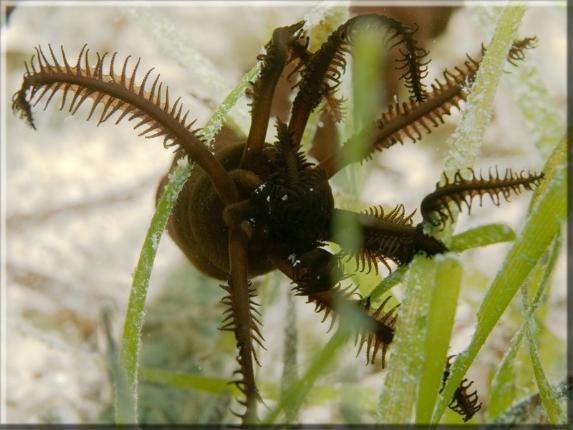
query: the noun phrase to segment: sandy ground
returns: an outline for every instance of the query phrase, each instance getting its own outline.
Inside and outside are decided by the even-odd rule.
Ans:
[[[126,121],[117,127],[110,121],[95,128],[95,121],[84,123],[85,113],[72,116],[56,109],[57,100],[44,113],[36,107],[37,132],[3,109],[6,118],[5,147],[6,281],[5,287],[6,365],[2,377],[7,392],[1,420],[8,423],[79,422],[90,423],[109,420],[113,390],[106,371],[106,340],[102,327],[102,311],[107,308],[111,316],[113,336],[119,338],[133,272],[153,209],[156,184],[170,164],[170,155],[157,140],[138,139]],[[154,67],[174,93],[179,93],[201,125],[209,116],[209,110],[201,100],[210,96],[147,30],[118,7],[95,7],[86,2],[83,6],[19,6],[2,32],[7,62],[5,105],[20,85],[24,61],[28,61],[36,45],[64,46],[72,58],[87,41],[92,52],[118,51],[121,59],[130,54],[142,58],[141,71]],[[187,364],[183,342],[198,342],[204,362],[209,362],[212,370],[228,376],[234,367],[232,345],[211,328],[190,341],[183,333],[190,322],[211,319],[217,327],[223,293],[214,281],[198,278],[200,285],[192,289],[165,286],[171,280],[190,278],[186,261],[171,240],[166,237],[161,243],[150,287],[148,322],[167,327],[157,338],[176,332],[183,336],[159,347],[181,357],[181,370],[196,371],[202,363]],[[273,28],[301,20],[310,7],[179,7],[155,8],[169,20],[233,83],[252,65]],[[394,205],[401,202],[414,210],[440,170],[443,147],[436,149],[420,143],[394,148],[376,159],[364,192],[368,203]],[[495,165],[537,170],[543,167],[530,138],[511,107],[512,101],[500,98],[478,165]],[[537,34],[541,42],[534,59],[549,71],[544,76],[560,110],[565,107],[565,13],[554,9],[539,8],[528,13],[523,34]],[[464,10],[454,14],[447,32],[432,47],[431,73],[436,74],[469,51],[475,52],[481,42],[479,32]],[[459,230],[487,222],[502,221],[519,230],[528,200],[525,196],[499,208],[475,208],[471,218],[461,219]],[[263,298],[275,306],[264,312],[264,334],[270,344],[281,330],[287,288],[277,289],[278,276],[263,282],[272,286]],[[554,310],[548,323],[558,338],[565,339],[565,273],[562,260],[550,298]],[[494,251],[474,251],[467,255],[479,272],[491,276],[507,247],[499,244]],[[352,347],[340,373],[379,386],[378,371],[364,369],[362,357],[354,360]],[[302,333],[305,342],[321,341],[327,327],[312,323],[321,319],[298,299],[299,328],[315,325],[314,332]],[[280,378],[280,339],[279,344],[261,357],[264,379]],[[466,344],[475,312],[467,302],[461,303],[461,320],[456,351]],[[301,419],[311,421],[332,420],[329,409],[311,409]],[[158,406],[148,406],[147,420],[160,423],[168,414]],[[406,177],[398,173],[405,165],[416,173]],[[381,195],[379,180],[389,181]],[[181,420],[195,419],[179,411]],[[167,357],[151,363],[159,366]],[[216,351],[221,344],[226,356]]]

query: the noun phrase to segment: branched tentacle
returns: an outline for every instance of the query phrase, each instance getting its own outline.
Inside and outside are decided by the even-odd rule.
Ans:
[[[235,185],[225,170],[191,129],[194,121],[187,121],[188,111],[183,115],[179,98],[171,105],[167,86],[163,97],[159,74],[155,79],[149,92],[144,89],[153,69],[147,72],[140,85],[135,84],[135,75],[139,64],[139,60],[130,74],[127,70],[128,56],[123,64],[122,71],[119,75],[114,72],[116,53],[112,55],[106,74],[104,67],[105,55],[97,55],[97,64],[92,68],[89,63],[89,51],[84,45],[74,66],[70,65],[61,47],[62,60],[58,60],[49,45],[51,60],[46,56],[40,47],[36,48],[36,55],[32,57],[30,70],[27,65],[22,86],[12,99],[12,109],[20,114],[31,126],[35,128],[31,109],[47,95],[46,108],[57,91],[64,91],[60,110],[64,108],[69,92],[73,95],[69,108],[71,115],[75,114],[86,99],[91,98],[94,104],[88,115],[89,120],[93,115],[96,105],[103,105],[103,110],[99,118],[98,124],[105,121],[118,111],[122,112],[116,123],[127,117],[129,121],[136,119],[140,121],[133,128],[148,127],[138,135],[150,138],[162,136],[165,146],[179,145],[190,156],[190,160],[197,163],[204,169],[213,173],[210,177],[221,199],[227,203],[235,203],[239,196]]]
[[[413,38],[414,32],[402,23],[389,17],[377,15],[361,15],[351,19],[339,27],[328,39],[316,53],[309,58],[301,73],[301,80],[298,85],[300,90],[293,104],[291,120],[288,126],[293,133],[294,143],[298,145],[310,114],[324,99],[328,102],[337,119],[341,119],[340,102],[333,96],[340,83],[340,79],[346,67],[346,60],[343,55],[348,52],[358,33],[370,28],[382,31],[384,43],[391,49],[397,46],[402,46],[399,69],[406,69],[402,76],[415,99],[421,102],[425,99],[425,91],[422,79],[426,74],[426,62],[422,61],[428,53],[417,46],[417,41]]]
[[[518,174],[506,168],[505,177],[501,178],[496,167],[495,173],[489,172],[489,178],[484,178],[480,171],[479,178],[471,168],[469,179],[464,179],[460,171],[456,172],[452,181],[444,174],[442,183],[437,182],[435,191],[425,197],[421,204],[421,211],[424,221],[428,221],[437,226],[440,225],[444,226],[446,221],[454,218],[449,206],[453,201],[461,212],[464,203],[470,213],[471,205],[474,197],[479,196],[481,207],[484,195],[488,195],[496,206],[500,206],[500,195],[508,202],[511,193],[520,194],[522,188],[526,190],[532,190],[544,176],[543,174],[530,173],[526,175],[523,171]]]

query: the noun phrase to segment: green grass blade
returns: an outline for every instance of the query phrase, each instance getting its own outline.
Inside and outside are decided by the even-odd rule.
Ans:
[[[479,154],[486,129],[489,123],[495,94],[499,80],[502,74],[508,52],[517,34],[517,30],[526,8],[522,2],[514,2],[511,6],[506,7],[501,17],[495,34],[488,48],[481,64],[464,110],[462,118],[450,140],[450,150],[446,156],[444,173],[451,177],[460,167],[471,167]]]
[[[220,129],[230,113],[231,109],[237,105],[246,90],[259,75],[261,68],[261,62],[258,62],[250,71],[243,75],[236,87],[231,90],[226,98],[222,102],[204,127],[198,133],[203,140],[207,143],[211,142],[216,134]]]
[[[230,384],[228,378],[220,378],[210,377],[188,373],[176,372],[164,369],[145,367],[140,367],[139,377],[141,381],[162,384],[184,389],[199,390],[206,392],[218,394],[227,391],[234,396],[239,396],[242,394],[235,384]]]
[[[434,261],[418,254],[411,263],[406,291],[397,323],[396,330],[386,376],[379,403],[379,423],[390,424],[408,423],[412,421],[412,416],[416,400],[417,388],[425,355],[424,346],[428,320],[428,313],[437,270]]]
[[[510,48],[517,34],[517,29],[525,11],[524,3],[515,1],[512,5],[505,8],[496,28],[494,35],[481,63],[464,108],[461,120],[449,140],[450,148],[445,158],[443,173],[448,177],[453,177],[456,171],[473,166],[480,152],[485,132],[489,124],[496,91],[506,60]],[[435,232],[448,246],[455,227],[455,219],[459,211],[458,207],[452,207],[453,219],[442,232]],[[477,7],[476,9],[490,12],[487,8]],[[490,19],[495,20],[495,14],[491,13]]]
[[[139,350],[145,303],[149,281],[157,247],[174,204],[179,193],[191,170],[191,166],[187,162],[183,162],[172,175],[153,217],[140,254],[140,259],[134,275],[134,280],[127,310],[122,343],[121,361],[126,377],[126,382],[130,396],[116,396],[116,419],[118,423],[136,422],[137,416],[137,364],[139,360]],[[225,120],[230,109],[235,106],[246,89],[259,72],[261,64],[257,64],[253,69],[243,76],[238,86],[233,89],[215,111],[205,126],[199,133],[200,138],[207,140],[211,139],[220,128]],[[125,404],[125,398],[129,399],[130,405]],[[126,412],[133,410],[133,414]]]
[[[545,186],[537,189],[536,194],[541,193],[536,205],[528,218],[527,223],[508,255],[501,270],[494,280],[478,312],[478,324],[473,338],[468,349],[459,355],[452,370],[451,376],[445,388],[443,397],[434,415],[436,421],[443,413],[454,391],[517,291],[551,244],[557,235],[561,234],[561,228],[566,220],[566,183],[567,179],[566,158],[566,140],[564,139],[554,152],[548,162],[547,176],[544,182]]]
[[[221,394],[225,393],[231,396],[241,396],[240,390],[226,378],[211,377],[198,374],[179,372],[160,368],[141,366],[139,370],[139,382],[144,382],[164,385],[187,390],[195,390],[215,394]],[[313,385],[304,398],[305,403],[309,405],[321,405],[329,401],[337,401],[348,392],[353,392],[352,404],[361,405],[370,402],[375,393],[374,389],[368,389],[354,383],[348,383],[340,385],[320,385],[310,384]],[[259,388],[265,399],[276,401],[280,401],[282,394],[278,383],[270,381],[259,381]],[[292,392],[286,394],[292,396]]]
[[[530,317],[526,323],[526,333],[528,341],[529,353],[535,378],[544,408],[547,414],[548,421],[552,424],[567,424],[566,414],[561,406],[558,394],[549,381],[544,370],[539,353],[539,346],[535,336],[534,320]]]
[[[513,400],[515,387],[514,383],[513,372],[516,361],[517,354],[522,343],[524,331],[520,329],[513,340],[509,350],[505,354],[499,367],[492,381],[491,385],[487,411],[487,417],[488,423],[500,415],[511,406]]]
[[[563,135],[565,120],[562,112],[557,108],[542,79],[535,62],[529,61],[519,62],[519,67],[511,67],[512,79],[508,80],[510,86],[525,119],[524,124],[534,139],[536,146],[542,155],[544,160],[548,158],[554,148],[555,142],[560,140]],[[490,35],[494,33],[495,21],[495,6],[481,6],[475,7],[469,2],[468,9],[484,34]]]
[[[514,240],[516,236],[514,231],[510,227],[505,224],[487,224],[489,225],[480,226],[463,232],[454,236],[451,242],[450,249],[455,252],[462,252],[472,248],[485,246]]]
[[[555,240],[548,253],[548,258],[539,262],[534,273],[530,278],[529,286],[526,284],[522,295],[523,299],[523,304],[526,315],[524,323],[524,329],[528,342],[529,354],[535,379],[545,411],[546,411],[549,422],[553,424],[566,424],[566,414],[562,407],[558,394],[548,379],[543,367],[539,351],[538,333],[536,320],[533,316],[541,304],[550,283],[551,277],[545,274],[552,274],[557,261],[562,247],[563,241],[562,235],[558,235]],[[528,298],[532,293],[534,296],[530,304]],[[527,289],[531,290],[528,295]]]
[[[379,407],[381,423],[404,423],[412,421],[412,413],[415,409],[415,423],[430,423],[435,403],[440,389],[455,316],[463,269],[455,257],[451,256],[438,256],[432,260],[422,256],[417,257],[413,262],[409,273],[408,284],[396,330],[396,334],[383,390],[380,399]]]
[[[292,382],[290,386],[283,392],[279,401],[276,406],[272,409],[262,421],[263,424],[269,424],[276,423],[279,416],[286,411],[298,410],[311,390],[318,377],[328,369],[328,365],[335,359],[337,350],[342,346],[347,343],[352,333],[343,327],[339,327],[325,346],[315,357],[307,370],[301,378]]]
[[[525,422],[533,417],[539,417],[543,414],[542,407],[542,402],[538,391],[536,393],[521,399],[510,408],[506,410],[502,414],[488,424],[494,424],[498,428],[502,427],[506,428],[513,427],[517,424]],[[565,378],[554,385],[550,388],[556,393],[557,397],[565,401],[570,397],[570,385],[568,382],[568,378]],[[562,425],[554,428],[565,428]],[[569,421],[569,428],[571,423]]]
[[[142,328],[145,311],[145,303],[151,272],[159,243],[175,201],[190,173],[191,167],[185,158],[172,175],[163,195],[158,204],[157,209],[153,217],[141,250],[140,257],[135,271],[124,325],[120,358],[121,365],[124,372],[128,389],[131,394],[129,398],[131,405],[120,404],[116,405],[116,423],[137,423],[137,377]],[[124,396],[116,396],[117,401],[123,402]],[[130,410],[133,412],[127,415],[123,414]]]
[[[436,257],[437,269],[435,288],[432,295],[428,318],[427,331],[424,348],[427,354],[422,362],[421,377],[419,383],[418,396],[416,408],[416,424],[423,424],[430,423],[433,411],[442,383],[443,372],[450,343],[462,277],[463,268],[457,258],[451,255]]]
[[[408,271],[409,266],[400,266],[379,282],[377,286],[371,291],[370,296],[374,303],[378,303],[382,301],[381,297],[388,292],[395,286],[402,282],[406,276]]]
[[[527,321],[534,321],[533,314],[543,303],[542,298],[546,295],[550,285],[550,277],[545,273],[552,273],[554,269],[561,251],[563,242],[562,236],[557,236],[554,246],[552,246],[547,260],[540,260],[534,272],[530,278],[529,284],[529,288],[524,288],[522,293],[523,303],[525,314],[524,322],[514,338],[510,348],[506,353],[492,381],[490,391],[489,406],[487,412],[488,422],[492,422],[512,406],[514,398],[515,385],[513,374],[515,364],[518,351],[522,343]],[[530,304],[528,297],[534,294],[533,299]],[[549,401],[554,402],[558,402],[556,396]],[[548,392],[554,394],[553,389]],[[527,289],[532,290],[528,294]]]
[[[408,287],[398,322],[392,355],[380,402],[382,423],[402,423],[411,422],[413,406],[416,398],[415,389],[421,375],[421,364],[416,364],[411,360],[424,361],[426,354],[422,346],[425,339],[425,328],[419,327],[426,318],[427,307],[431,299],[430,292],[433,288],[432,281],[435,275],[435,269],[430,260],[415,259],[411,265]],[[495,93],[503,68],[507,54],[517,31],[518,26],[525,11],[525,6],[521,3],[516,7],[507,7],[502,14],[496,33],[483,60],[468,100],[460,123],[450,141],[451,148],[445,160],[445,173],[450,175],[460,168],[472,165],[479,152],[483,137],[490,118]],[[450,378],[449,385],[453,388],[443,396],[450,400],[461,377],[456,381]],[[438,422],[448,402],[442,399],[438,414],[432,418],[432,422]],[[417,411],[423,414],[423,420],[427,420],[426,404]],[[435,370],[429,374],[427,384],[431,385],[430,379],[437,377]]]

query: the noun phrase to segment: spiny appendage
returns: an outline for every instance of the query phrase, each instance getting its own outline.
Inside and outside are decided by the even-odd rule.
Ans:
[[[464,422],[466,422],[472,418],[482,407],[482,403],[477,404],[479,399],[476,390],[468,394],[468,389],[473,383],[473,381],[469,382],[465,377],[460,383],[456,389],[453,397],[448,406],[453,410],[464,417]],[[455,355],[452,355],[447,358],[446,366],[443,375],[441,392],[443,391],[446,382],[449,377],[452,361]]]
[[[244,155],[241,163],[242,167],[251,167],[259,161],[254,160],[263,149],[273,100],[276,86],[283,72],[286,65],[290,62],[298,59],[302,52],[306,51],[305,47],[299,43],[304,21],[290,26],[278,28],[274,30],[271,41],[265,47],[267,53],[259,55],[257,59],[261,61],[261,73],[246,91],[247,96],[251,98],[251,112],[252,120]]]
[[[388,49],[392,49],[397,46],[403,47],[399,51],[402,57],[397,60],[399,66],[395,69],[404,71],[400,78],[405,81],[405,85],[414,99],[420,102],[424,101],[426,96],[425,85],[422,81],[427,76],[427,65],[429,61],[424,61],[428,54],[426,50],[417,46],[417,41],[414,36],[418,29],[417,26],[413,30],[401,22],[389,17],[377,15],[362,15],[351,19],[339,29],[349,42],[347,43],[352,43],[357,33],[369,28],[376,30],[383,31],[383,39]]]
[[[430,86],[431,90],[426,93],[424,101],[420,102],[414,99],[407,102],[397,102],[392,104],[381,114],[380,118],[349,138],[337,152],[319,164],[327,173],[328,177],[332,177],[335,173],[347,165],[357,162],[363,162],[369,160],[376,151],[381,151],[389,148],[397,143],[403,144],[407,137],[414,143],[423,138],[423,131],[430,134],[433,129],[444,123],[444,117],[451,114],[453,108],[461,111],[461,102],[467,99],[467,84],[471,83],[480,63],[468,57],[463,66],[456,67],[454,73],[447,70],[443,73],[444,80],[436,79]],[[355,151],[361,142],[369,142],[369,149],[365,151]]]
[[[375,151],[381,151],[389,148],[397,143],[403,144],[407,137],[414,143],[422,139],[424,130],[428,134],[434,129],[444,123],[444,117],[451,115],[452,109],[461,110],[461,102],[466,100],[468,95],[467,90],[474,78],[479,66],[479,62],[469,57],[462,66],[455,67],[453,72],[446,69],[443,73],[443,80],[438,78],[430,85],[430,90],[425,95],[425,102],[414,100],[392,103],[370,127],[364,129],[345,142],[338,157],[342,165],[357,161],[364,161],[370,159]],[[371,143],[370,152],[366,153],[361,159],[355,159],[358,154],[352,150],[358,140],[365,140]]]
[[[325,312],[321,323],[323,323],[331,316],[330,324],[327,333],[331,331],[334,325],[339,320],[340,314],[336,311],[340,311],[336,307],[345,302],[353,303],[357,300],[351,298],[355,297],[358,287],[352,286],[343,288],[340,284],[338,284],[325,292],[308,295],[308,299],[307,303],[315,303],[315,312],[318,313]],[[303,288],[295,287],[296,295],[306,295],[302,292]]]
[[[338,227],[335,233],[334,228],[331,236],[336,240],[337,236],[343,238],[358,229],[359,240],[343,240],[339,242],[343,253],[350,259],[355,257],[357,265],[356,271],[365,271],[378,270],[378,263],[384,264],[389,271],[391,271],[390,262],[399,266],[409,263],[417,253],[421,253],[430,256],[446,252],[447,248],[442,242],[425,233],[420,225],[416,226],[412,225],[413,214],[406,215],[403,205],[399,205],[386,215],[381,208],[372,208],[369,213],[358,213],[335,208],[333,217]]]
[[[453,71],[446,69],[443,73],[443,81],[439,77],[430,86],[431,90],[426,94],[425,102],[421,103],[417,100],[410,100],[409,102],[395,103],[389,106],[387,111],[382,114],[376,125],[377,132],[373,140],[375,150],[381,150],[387,148],[398,142],[402,144],[405,136],[416,142],[422,138],[422,129],[428,133],[432,130],[430,126],[437,127],[444,122],[444,116],[451,114],[452,108],[461,109],[460,105],[462,101],[466,101],[486,50],[482,44],[482,59],[476,60],[466,54],[467,59],[463,64],[454,67]],[[521,61],[525,59],[524,50],[535,48],[537,39],[533,37],[515,41],[510,49],[507,59],[512,65],[517,66],[516,61]]]
[[[452,183],[444,172],[443,183],[437,183],[435,191],[424,198],[421,204],[421,211],[424,221],[428,221],[437,226],[444,225],[446,221],[453,219],[449,204],[453,201],[460,211],[463,203],[470,213],[473,198],[479,195],[481,207],[484,195],[489,195],[492,201],[496,206],[500,206],[500,195],[508,202],[511,193],[520,194],[522,189],[531,191],[544,177],[543,173],[538,174],[529,172],[525,175],[524,170],[518,174],[506,168],[505,177],[501,178],[496,167],[494,175],[490,170],[488,178],[484,178],[480,172],[479,177],[470,169],[470,177],[465,180],[459,170],[455,174]]]
[[[413,240],[413,236],[409,236],[401,235],[398,228],[394,235],[387,231],[380,232],[375,228],[363,228],[363,241],[362,246],[358,249],[349,253],[348,259],[356,258],[356,270],[358,271],[370,273],[373,267],[378,274],[378,263],[382,263],[390,272],[392,270],[389,264],[390,261],[399,265],[407,262],[403,256],[411,246]],[[400,204],[391,211],[386,214],[381,206],[377,207],[372,207],[360,214],[375,218],[396,227],[412,225],[412,218],[416,211],[406,215],[404,206]]]
[[[330,315],[331,319],[327,333],[331,330],[336,322],[347,325],[355,330],[356,336],[355,342],[359,344],[357,355],[361,352],[364,345],[366,345],[366,364],[374,363],[380,352],[382,367],[386,365],[385,356],[393,338],[399,304],[388,311],[383,310],[387,300],[385,300],[379,308],[372,308],[368,299],[363,306],[363,300],[357,292],[358,286],[341,287],[339,283],[327,291],[320,292],[308,295],[308,303],[314,303],[316,313],[324,312],[323,323]],[[302,288],[296,287],[297,295],[305,295]]]
[[[330,316],[332,317],[328,331],[332,329],[333,325],[337,321],[356,331],[356,341],[360,343],[358,354],[366,343],[367,363],[374,363],[378,353],[382,352],[382,365],[385,366],[385,354],[393,338],[397,306],[388,311],[384,310],[387,300],[378,308],[373,308],[367,298],[366,303],[357,292],[357,286],[342,287],[340,282],[347,278],[340,260],[341,255],[332,255],[328,251],[318,248],[293,262],[293,278],[296,285],[294,289],[297,295],[308,296],[308,303],[315,303],[315,312],[324,312],[323,322]]]
[[[446,69],[443,73],[443,78],[437,78],[430,86],[430,90],[425,93],[423,103],[414,98],[406,102],[397,102],[389,105],[387,109],[382,113],[379,119],[350,138],[344,143],[339,152],[320,164],[330,177],[343,167],[351,163],[364,161],[370,159],[375,151],[381,151],[389,148],[397,143],[403,144],[405,139],[409,138],[414,143],[422,139],[424,130],[428,135],[435,128],[444,123],[444,117],[451,115],[452,109],[461,110],[461,102],[466,101],[480,65],[481,61],[466,55],[466,61],[450,70]],[[524,50],[534,48],[537,39],[534,37],[516,41],[508,53],[508,62],[516,66],[516,61],[525,60]],[[362,141],[371,142],[370,151],[366,153],[361,153],[353,149]],[[482,47],[482,53],[485,53],[485,47]]]
[[[64,108],[68,95],[72,94],[69,111],[73,116],[87,98],[91,98],[93,103],[87,119],[91,119],[98,105],[102,105],[103,109],[99,117],[98,124],[106,121],[119,110],[121,113],[116,124],[129,115],[128,120],[139,119],[134,129],[144,126],[147,128],[138,135],[149,138],[164,137],[164,146],[170,146],[177,140],[189,139],[189,133],[196,140],[191,129],[194,121],[187,123],[188,110],[184,113],[179,97],[175,102],[170,103],[168,87],[162,95],[163,86],[157,74],[148,93],[145,88],[150,77],[152,69],[147,72],[138,86],[136,82],[136,74],[140,61],[139,59],[130,73],[127,69],[129,56],[124,60],[120,74],[116,74],[114,69],[117,53],[112,54],[108,68],[104,67],[104,61],[108,54],[97,54],[97,60],[94,67],[90,66],[89,57],[89,49],[84,45],[74,66],[70,64],[61,46],[62,59],[58,60],[51,46],[48,45],[51,58],[47,57],[40,47],[36,48],[36,54],[31,58],[30,67],[26,63],[26,71],[21,89],[13,96],[11,108],[35,128],[31,109],[47,96],[44,110],[58,91],[62,89],[62,100],[60,109]]]
[[[443,73],[443,80],[437,78],[430,86],[431,90],[426,95],[426,99],[424,103],[413,101],[391,104],[376,123],[376,134],[374,140],[374,148],[379,151],[388,148],[397,143],[403,144],[406,137],[414,143],[422,139],[424,130],[428,134],[434,129],[444,123],[444,117],[451,115],[452,109],[461,110],[461,102],[466,101],[468,94],[468,89],[474,79],[480,63],[468,56],[463,66],[454,67],[454,72],[446,69]]]
[[[394,332],[397,320],[397,311],[400,305],[393,306],[389,311],[384,310],[385,306],[390,299],[388,296],[377,309],[371,306],[369,298],[367,298],[365,307],[363,308],[365,312],[371,319],[369,328],[366,328],[357,333],[356,341],[360,344],[357,354],[358,357],[364,345],[366,345],[366,364],[374,364],[378,354],[381,353],[381,364],[384,369],[386,366],[386,354],[394,336]]]
[[[254,342],[264,349],[263,343],[264,339],[259,328],[261,324],[259,319],[260,313],[255,307],[259,305],[252,299],[257,295],[255,289],[249,285],[248,295],[247,318],[242,317],[245,312],[230,284],[220,286],[229,294],[220,301],[229,307],[224,312],[225,317],[219,330],[234,332],[237,343],[238,352],[237,359],[239,367],[233,375],[240,375],[239,379],[232,381],[245,396],[245,400],[238,398],[238,402],[246,408],[244,414],[233,413],[242,419],[244,423],[251,423],[257,420],[256,407],[257,402],[262,402],[256,386],[253,364],[253,360],[260,366],[254,346]]]
[[[514,66],[517,67],[516,61],[525,61],[525,50],[536,48],[538,40],[536,36],[531,37],[526,37],[526,38],[514,41],[514,42],[508,54],[507,61]],[[486,47],[482,43],[482,56],[486,51]]]
[[[294,137],[295,143],[300,142],[304,126],[311,112],[323,101],[338,122],[343,119],[343,111],[341,107],[342,100],[335,97],[335,93],[341,82],[341,77],[344,72],[347,63],[344,55],[349,52],[358,34],[368,28],[374,29],[382,33],[382,40],[391,49],[400,45],[399,69],[406,70],[402,76],[408,89],[416,100],[423,101],[425,97],[425,90],[422,81],[427,72],[426,63],[422,61],[428,53],[417,46],[417,41],[413,38],[414,32],[402,23],[391,18],[379,15],[361,15],[351,19],[339,27],[328,39],[319,50],[310,56],[306,56],[300,69],[301,78],[297,85],[300,89],[293,104],[289,128],[294,131]]]

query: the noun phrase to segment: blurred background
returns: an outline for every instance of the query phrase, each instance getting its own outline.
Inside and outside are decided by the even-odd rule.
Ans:
[[[5,118],[6,286],[7,359],[5,419],[7,423],[82,423],[113,422],[113,387],[108,368],[109,337],[104,331],[104,314],[109,317],[112,341],[119,342],[135,264],[153,212],[157,184],[170,165],[171,153],[157,140],[139,139],[127,120],[115,127],[113,119],[96,127],[96,121],[85,123],[90,101],[74,116],[58,110],[59,94],[45,112],[41,101],[35,109],[36,132],[9,111],[11,97],[19,88],[24,70],[37,46],[63,47],[71,62],[86,42],[92,54],[118,51],[118,60],[132,55],[132,65],[141,57],[138,77],[153,66],[173,96],[180,96],[200,127],[209,118],[214,102],[208,90],[164,47],[182,38],[213,64],[232,86],[252,67],[274,28],[300,21],[315,6],[314,2],[247,5],[238,2],[207,6],[189,3],[173,6],[150,2],[150,11],[172,23],[173,40],[156,39],[152,31],[123,6],[96,5],[90,2],[61,6],[19,3],[15,6],[2,30],[6,77],[3,114]],[[221,322],[223,289],[194,270],[168,236],[161,241],[149,291],[142,365],[227,378],[236,367],[233,336],[216,330]],[[411,213],[439,179],[448,139],[459,116],[454,113],[443,126],[413,146],[407,142],[377,155],[365,168],[365,186],[358,198],[368,205],[392,207],[402,202]],[[302,298],[289,299],[291,287],[279,273],[257,279],[267,351],[260,351],[260,380],[280,380],[285,321],[297,321],[300,341],[299,362],[328,339],[327,325]],[[381,3],[377,8],[352,6],[350,14],[374,12],[393,15],[406,22],[418,24],[420,42],[430,53],[428,82],[464,59],[466,53],[477,55],[484,37],[462,4],[451,7],[389,7]],[[495,166],[539,171],[544,165],[502,78],[491,123],[476,168]],[[235,401],[228,396],[194,392],[142,381],[140,394],[141,420],[148,423],[230,422],[227,405]],[[528,55],[528,61],[535,61],[560,112],[566,112],[566,32],[564,7],[533,7],[526,14],[521,34],[538,36],[540,46]],[[365,358],[350,344],[339,364],[322,382],[330,384],[353,382],[379,392],[384,377],[379,366],[364,366]],[[462,214],[457,231],[491,222],[505,222],[519,232],[530,199],[527,193],[498,208],[486,202],[483,209],[474,203],[471,217]],[[484,285],[494,275],[509,245],[502,244],[463,253],[463,261],[472,267],[473,277],[467,285]],[[476,309],[486,290],[463,287],[453,353],[465,348],[472,333]],[[344,407],[344,402],[306,407],[300,422],[373,422],[375,418]],[[549,299],[552,311],[546,323],[564,346],[566,321],[565,261],[563,257]],[[479,358],[481,369],[472,369],[468,376],[491,374],[516,330],[510,317]],[[384,77],[386,102],[398,94],[397,75],[389,68]],[[481,396],[488,380],[475,382]],[[284,119],[285,107],[278,105],[275,112]]]

